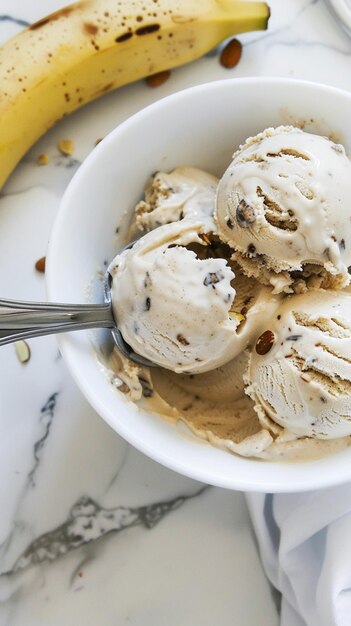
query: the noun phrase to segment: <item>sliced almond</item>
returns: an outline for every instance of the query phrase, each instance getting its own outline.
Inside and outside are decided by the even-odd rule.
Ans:
[[[20,362],[24,364],[25,363],[29,361],[31,354],[31,352],[28,344],[25,340],[21,340],[14,343],[16,352]]]

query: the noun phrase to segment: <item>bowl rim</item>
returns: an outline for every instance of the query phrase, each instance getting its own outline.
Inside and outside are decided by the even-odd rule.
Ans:
[[[333,454],[320,460],[310,460],[284,463],[292,468],[296,466],[305,467],[306,475],[302,483],[301,475],[296,477],[292,476],[288,483],[279,478],[279,461],[264,461],[245,457],[246,462],[256,463],[258,469],[261,463],[275,466],[277,470],[274,480],[266,480],[264,485],[255,483],[251,478],[224,475],[202,467],[190,466],[179,459],[170,456],[160,448],[132,435],[122,420],[116,425],[115,418],[107,408],[104,402],[83,374],[75,357],[75,349],[70,342],[68,333],[56,336],[66,366],[81,392],[102,419],[116,432],[134,447],[155,461],[172,470],[196,480],[224,488],[243,491],[280,493],[301,492],[329,487],[344,483],[351,479],[351,463],[347,464],[340,459],[342,469],[337,468],[338,463],[322,473],[308,471],[310,466],[339,455]],[[105,148],[114,142],[120,132],[125,132],[151,110],[155,113],[170,102],[175,103],[191,93],[205,93],[209,90],[219,90],[224,87],[253,84],[258,87],[262,84],[265,88],[270,84],[278,84],[291,87],[312,89],[319,93],[331,93],[351,100],[351,94],[345,90],[316,82],[282,77],[243,77],[215,80],[186,88],[166,96],[144,107],[117,125],[88,155],[69,183],[62,197],[59,208],[49,239],[46,268],[46,285],[48,300],[55,301],[55,249],[58,249],[57,234],[71,206],[71,198],[84,180],[86,170],[103,155]]]

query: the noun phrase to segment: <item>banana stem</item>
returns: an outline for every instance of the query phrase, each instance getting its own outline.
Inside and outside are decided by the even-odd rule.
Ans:
[[[217,3],[223,13],[227,13],[227,18],[232,17],[235,21],[237,26],[238,22],[242,20],[243,24],[242,30],[239,32],[243,32],[246,30],[262,30],[267,29],[270,16],[270,8],[266,2],[243,2],[236,0],[217,0]]]

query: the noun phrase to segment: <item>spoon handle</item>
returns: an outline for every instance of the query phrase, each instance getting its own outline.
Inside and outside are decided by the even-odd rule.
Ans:
[[[113,328],[115,324],[110,304],[65,304],[17,301],[17,300],[0,299],[0,346],[16,341],[27,338],[77,330],[96,328]]]

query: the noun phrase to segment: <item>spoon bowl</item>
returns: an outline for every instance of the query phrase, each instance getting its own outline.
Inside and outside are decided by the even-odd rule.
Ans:
[[[104,276],[103,285],[104,304],[65,304],[41,302],[29,302],[5,299],[0,299],[0,347],[13,342],[46,335],[98,328],[109,328],[116,344],[122,354],[139,365],[150,367],[157,367],[156,364],[136,353],[124,339],[118,327],[118,323],[114,316],[112,302],[112,277],[107,268]],[[119,252],[132,248],[135,242],[133,240]]]

